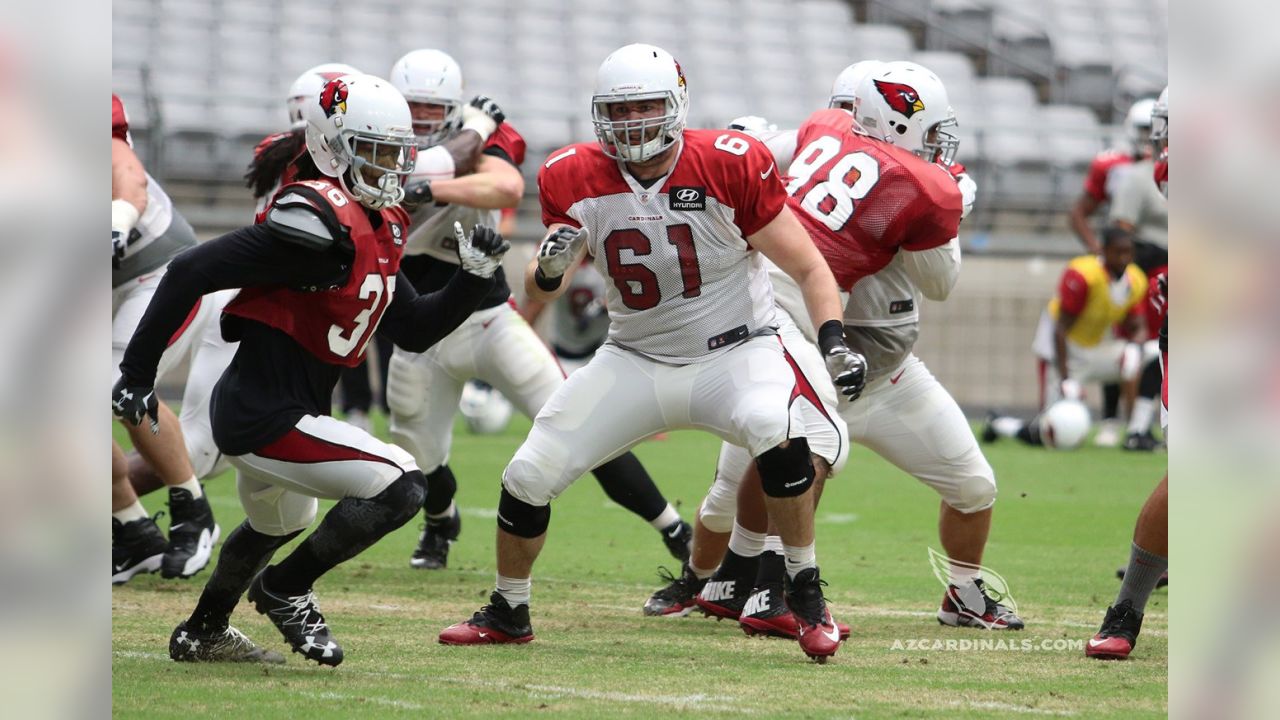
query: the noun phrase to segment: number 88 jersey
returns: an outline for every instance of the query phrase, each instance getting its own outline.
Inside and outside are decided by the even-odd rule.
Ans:
[[[815,112],[798,130],[796,155],[790,166],[787,186],[788,202],[827,261],[841,289],[848,292],[857,281],[886,267],[900,248],[915,251],[941,246],[957,236],[963,209],[962,196],[954,179],[944,168],[921,159],[909,151],[869,137],[856,130],[853,116],[845,110],[832,109]]]
[[[750,248],[747,239],[770,222],[785,208],[786,196],[771,154],[759,141],[737,132],[718,130],[685,130],[678,158],[667,176],[645,187],[595,144],[576,144],[552,153],[540,170],[538,180],[544,225],[560,223],[589,229],[589,252],[599,273],[607,279],[606,302],[610,318],[609,341],[664,363],[687,364],[760,333],[773,331],[775,300],[759,254]]]

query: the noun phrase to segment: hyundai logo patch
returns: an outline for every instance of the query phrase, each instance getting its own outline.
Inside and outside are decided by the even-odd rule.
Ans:
[[[703,211],[706,207],[706,192],[704,187],[672,187],[669,194],[670,202],[669,206],[671,210],[681,210],[685,211],[694,210]]]

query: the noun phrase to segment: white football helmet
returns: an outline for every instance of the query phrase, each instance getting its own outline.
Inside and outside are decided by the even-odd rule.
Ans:
[[[314,99],[328,81],[343,75],[360,73],[354,67],[340,63],[325,63],[311,68],[300,75],[290,86],[286,102],[291,128],[297,129],[306,127],[303,108],[307,100]]]
[[[417,149],[413,134],[410,111],[404,97],[386,81],[369,75],[353,74],[332,79],[321,88],[316,97],[304,105],[304,116],[307,123],[305,139],[307,148],[318,169],[327,176],[337,178],[345,190],[368,209],[379,210],[399,203],[404,197],[403,185],[415,166]]]
[[[1152,131],[1153,123],[1153,111],[1157,100],[1150,98],[1145,98],[1137,101],[1130,107],[1123,124],[1126,139],[1130,143],[1133,154],[1140,155],[1148,147],[1147,143]]]
[[[390,81],[403,95],[408,102],[439,105],[445,109],[443,119],[426,121],[415,120],[413,125],[419,146],[425,148],[436,145],[461,128],[463,122],[464,90],[463,76],[459,64],[449,55],[437,49],[422,49],[408,52],[394,64],[390,73]]]
[[[931,71],[915,63],[904,61],[885,62],[866,74],[855,92],[855,116],[860,126],[872,136],[911,151],[927,161],[948,165],[953,161],[960,139],[948,130],[958,124],[942,81]]]
[[[596,135],[605,154],[611,157],[631,162],[642,162],[658,155],[676,143],[682,137],[688,110],[688,97],[685,77],[679,63],[667,52],[655,46],[644,44],[632,44],[620,48],[607,57],[599,68],[592,103],[592,119]],[[612,103],[662,99],[665,109],[662,115],[653,117],[613,120],[608,111]]]
[[[1090,428],[1090,413],[1082,401],[1075,399],[1061,399],[1051,406],[1038,418],[1040,435],[1045,446],[1060,450],[1072,450],[1078,448],[1083,442]]]
[[[1166,86],[1153,106],[1151,116],[1150,139],[1159,146],[1167,142],[1169,130],[1168,123],[1168,86]]]
[[[880,68],[884,63],[878,60],[865,60],[850,65],[840,72],[833,84],[828,107],[853,110],[858,89],[866,75]]]
[[[490,386],[473,380],[465,383],[459,402],[459,410],[464,417],[470,431],[474,434],[494,434],[502,432],[508,424],[513,414],[513,406],[503,394]]]

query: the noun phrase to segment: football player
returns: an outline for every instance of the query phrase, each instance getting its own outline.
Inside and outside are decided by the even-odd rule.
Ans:
[[[457,481],[448,463],[454,419],[466,382],[475,377],[498,391],[532,419],[564,380],[563,371],[515,307],[504,273],[499,269],[493,291],[459,329],[423,354],[398,348],[392,356],[387,390],[392,438],[412,453],[427,477],[426,524],[410,562],[414,568],[444,569],[450,547],[460,534],[461,516],[454,500]],[[525,141],[503,117],[496,104],[481,95],[469,105],[464,102],[462,71],[454,59],[440,50],[424,49],[410,52],[395,63],[389,79],[411,103],[420,158],[409,194],[417,208],[413,213],[414,229],[408,240],[404,265],[406,275],[422,292],[444,286],[457,271],[452,225],[498,224],[501,209],[516,207],[525,187],[519,168],[525,153]],[[591,470],[612,500],[647,519],[661,534],[673,556],[687,557],[691,529],[664,498],[634,454],[625,453]],[[476,128],[486,142],[473,171],[460,172],[442,145],[464,128]]]
[[[168,542],[145,510],[129,482],[128,462],[121,447],[112,440],[112,584],[124,583],[138,573],[160,571],[165,578],[190,577],[208,564],[220,532],[187,455],[180,424],[167,405],[156,403],[156,418],[163,416],[163,427],[153,423],[149,428],[125,424],[135,448],[155,467],[160,481],[169,488],[170,534]],[[112,96],[112,264],[113,367],[119,364],[128,341],[161,282],[171,258],[196,243],[194,231],[173,206],[167,194],[147,172],[133,150],[125,107],[117,96]],[[188,307],[182,322],[167,339],[166,349],[156,362],[162,374],[188,353],[210,315],[209,308]]]
[[[532,566],[545,540],[551,501],[586,471],[658,432],[677,427],[699,427],[750,450],[760,473],[768,512],[784,541],[789,603],[798,619],[800,648],[820,662],[838,650],[840,636],[823,598],[813,536],[813,471],[808,444],[789,408],[791,395],[808,382],[788,359],[776,333],[774,305],[760,255],[767,256],[798,281],[834,384],[853,397],[861,391],[865,365],[845,344],[840,327],[838,294],[829,270],[786,205],[784,188],[767,148],[749,136],[728,130],[685,130],[688,98],[684,73],[670,53],[651,45],[632,44],[613,52],[600,67],[592,100],[592,116],[598,142],[575,144],[553,152],[539,172],[539,192],[548,232],[526,274],[526,288],[534,299],[551,300],[564,291],[567,277],[586,254],[612,285],[606,298],[611,324],[608,342],[553,394],[535,420],[532,431],[505,470],[498,512],[497,583],[489,603],[473,616],[442,631],[439,640],[446,644],[523,643],[533,639],[529,610]]]
[[[454,227],[462,271],[441,291],[419,296],[399,268],[409,217],[399,206],[417,154],[407,102],[387,81],[355,73],[330,80],[304,108],[307,155],[299,159],[294,181],[282,186],[267,210],[265,220],[186,251],[173,261],[127,348],[113,395],[113,410],[133,426],[156,416],[155,373],[164,344],[202,295],[222,289],[242,288],[222,315],[226,338],[240,343],[234,359],[214,389],[212,427],[219,448],[236,468],[238,490],[247,518],[228,538],[194,612],[173,631],[169,650],[174,661],[282,661],[280,654],[263,650],[228,624],[242,593],[274,623],[293,650],[323,665],[339,665],[344,655],[318,607],[313,588],[319,577],[410,520],[424,501],[425,481],[409,453],[329,416],[330,398],[342,368],[359,364],[375,331],[385,332],[398,344],[421,352],[453,330],[493,287],[493,275],[509,245],[492,229],[480,225],[469,234]],[[313,533],[279,564],[267,566],[274,553],[314,521],[319,497],[337,501]]]

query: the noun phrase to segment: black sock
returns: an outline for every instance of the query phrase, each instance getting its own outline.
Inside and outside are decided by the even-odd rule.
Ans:
[[[772,551],[766,551],[759,557],[759,566],[755,583],[756,588],[768,584],[783,584],[785,577],[785,559],[783,555]]]
[[[1139,383],[1138,395],[1143,398],[1158,399],[1162,390],[1163,374],[1159,362],[1153,360],[1146,365],[1142,372]]]
[[[730,549],[726,553],[715,575],[716,579],[732,579],[753,582],[759,570],[760,556],[746,557],[739,555]]]
[[[1035,418],[1024,424],[1017,434],[1017,438],[1027,444],[1037,446],[1044,445],[1040,434],[1038,418]]]
[[[254,576],[265,567],[276,550],[298,535],[301,531],[284,536],[271,536],[254,531],[247,520],[227,536],[215,567],[188,622],[188,627],[198,632],[207,633],[220,631],[226,627],[230,616],[241,596],[247,589]]]
[[[593,474],[609,498],[614,502],[648,521],[658,518],[668,505],[667,501],[655,484],[640,461],[632,453],[628,452],[596,468]]]
[[[424,510],[428,516],[439,515],[445,511],[453,501],[456,494],[457,487],[456,478],[448,465],[441,465],[439,468],[426,476],[426,498],[424,504]]]
[[[373,498],[343,498],[329,511],[314,532],[303,541],[293,552],[271,570],[267,581],[271,590],[287,595],[298,595],[309,591],[320,576],[339,564],[359,554],[387,534],[399,528],[415,516],[423,501],[425,480],[420,472],[415,470],[402,476]]]
[[[1119,383],[1105,383],[1103,386],[1103,395],[1102,418],[1105,420],[1117,418],[1121,393],[1121,388]]]

